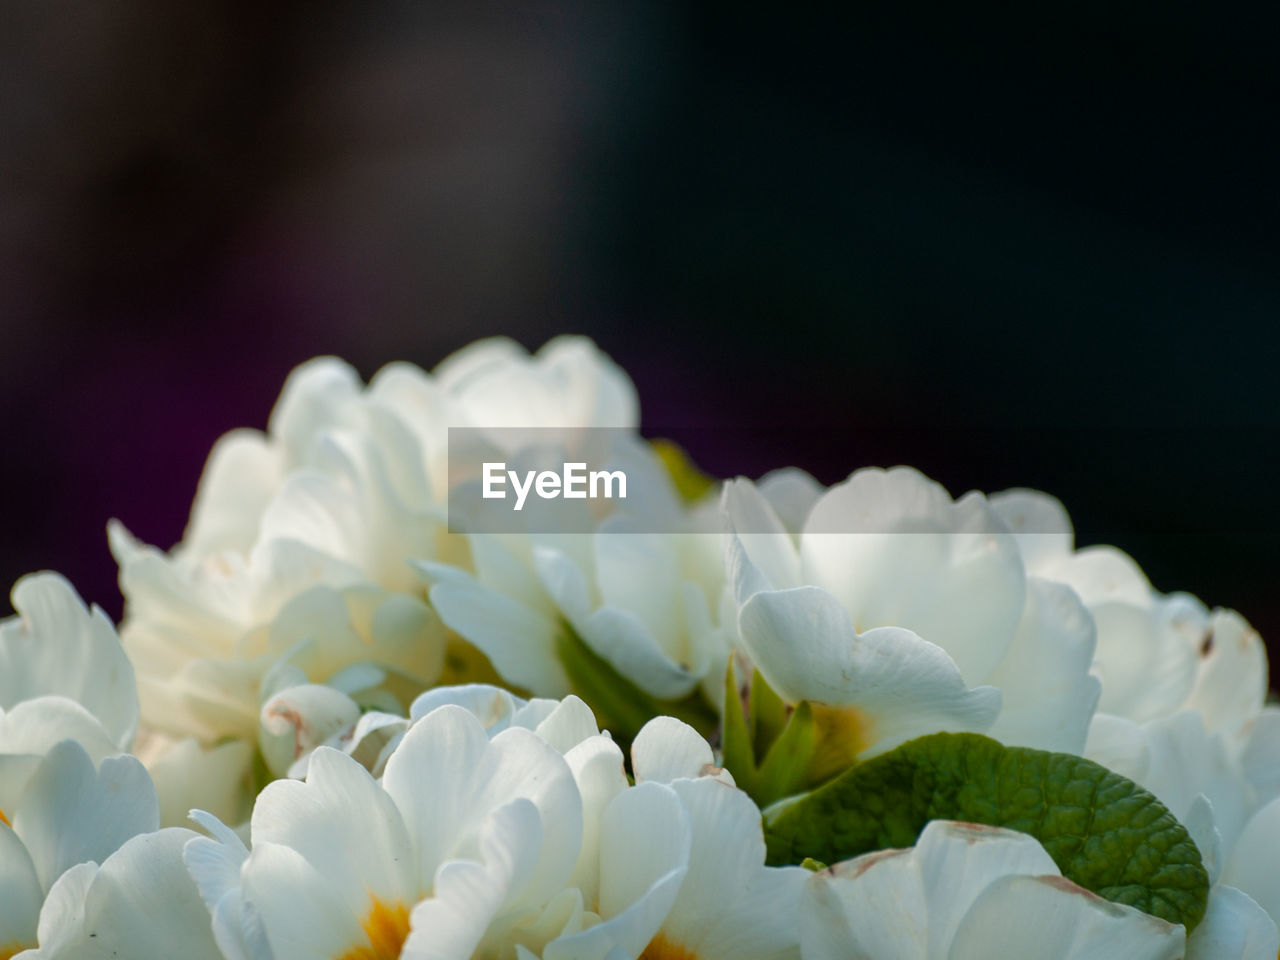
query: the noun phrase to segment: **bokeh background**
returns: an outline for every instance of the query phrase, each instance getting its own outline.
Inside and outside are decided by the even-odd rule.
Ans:
[[[1280,282],[1277,18],[1257,8],[1133,0],[1063,4],[853,4],[831,14],[749,3],[510,3],[152,0],[0,2],[0,504],[0,582],[37,568],[56,568],[115,615],[120,605],[103,526],[116,515],[146,540],[168,546],[179,538],[207,450],[231,426],[262,425],[288,369],[316,353],[339,353],[367,375],[394,358],[430,365],[473,338],[503,332],[533,348],[563,330],[592,335],[637,381],[648,434],[673,436],[712,472],[753,474],[795,463],[832,482],[862,464],[915,463],[953,491],[1037,485],[1063,497],[1085,542],[1114,542],[1135,555],[1157,585],[1241,609],[1274,645],[1280,640],[1280,512],[1276,495]]]

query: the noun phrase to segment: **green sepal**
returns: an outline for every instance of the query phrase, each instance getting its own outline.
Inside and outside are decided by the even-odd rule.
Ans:
[[[808,701],[802,701],[791,714],[781,734],[773,742],[758,769],[753,797],[762,807],[802,791],[810,785],[812,763],[817,749],[818,733]]]
[[[730,656],[725,675],[724,702],[721,747],[723,765],[733,775],[735,783],[748,794],[754,796],[756,779],[756,765],[751,735],[744,710],[733,658]]]
[[[787,708],[785,702],[768,684],[758,670],[753,670],[750,689],[750,719],[755,755],[762,758],[781,734],[787,722]]]

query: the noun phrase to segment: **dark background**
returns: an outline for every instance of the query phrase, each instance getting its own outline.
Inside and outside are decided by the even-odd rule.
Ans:
[[[344,355],[367,376],[393,358],[429,365],[478,336],[506,332],[532,348],[562,330],[590,334],[632,374],[641,394],[646,432],[676,436],[712,472],[756,474],[792,462],[832,482],[859,465],[913,462],[953,490],[1042,486],[1066,501],[1083,542],[1114,542],[1135,555],[1160,590],[1184,589],[1242,611],[1275,643],[1280,636],[1280,511],[1276,504],[1280,275],[1277,22],[1258,10],[1172,2],[855,5],[836,15],[745,4],[215,2],[211,0],[0,3],[0,504],[0,581],[40,567],[63,570],[88,598],[120,611],[103,525],[111,515],[165,547],[179,538],[204,457],[217,435],[236,425],[262,426],[287,370],[318,352]]]

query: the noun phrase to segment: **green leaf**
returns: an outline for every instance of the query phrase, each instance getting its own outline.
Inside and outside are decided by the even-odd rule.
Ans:
[[[1014,829],[1036,836],[1067,879],[1103,897],[1193,929],[1205,912],[1209,883],[1198,850],[1185,829],[1155,797],[1131,781],[1091,761],[1065,754],[1005,746],[980,735],[940,733],[915,739],[886,754],[864,762],[777,812],[766,825],[769,864],[799,864],[809,857],[829,864],[878,849],[911,846],[930,819],[949,819]]]

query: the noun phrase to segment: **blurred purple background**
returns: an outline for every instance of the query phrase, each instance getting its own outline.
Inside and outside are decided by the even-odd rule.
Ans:
[[[368,375],[395,358],[431,365],[472,338],[505,332],[533,348],[560,331],[590,334],[634,376],[648,433],[674,436],[713,472],[754,474],[792,462],[832,482],[859,465],[913,462],[957,492],[1033,484],[1064,498],[1085,542],[1115,542],[1136,556],[1158,586],[1240,609],[1275,643],[1280,636],[1275,377],[1280,290],[1273,22],[1259,8],[1209,14],[1171,3],[1093,3],[1018,13],[1002,5],[861,5],[836,15],[739,4],[211,2],[19,3],[0,2],[0,322],[7,361],[0,388],[5,533],[0,539],[0,580],[43,567],[64,571],[87,597],[120,612],[103,526],[116,515],[144,539],[167,546],[179,538],[204,457],[217,435],[237,425],[262,426],[287,370],[313,354],[339,353]]]

